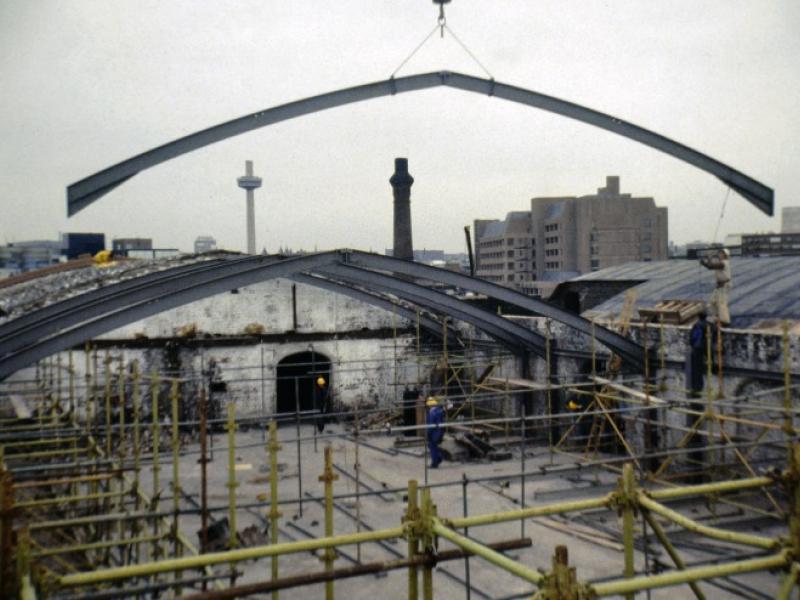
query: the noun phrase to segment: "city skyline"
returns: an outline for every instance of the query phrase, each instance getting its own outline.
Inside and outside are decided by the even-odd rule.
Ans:
[[[711,176],[643,146],[580,123],[493,99],[443,89],[372,101],[313,115],[223,142],[142,173],[72,219],[66,219],[66,186],[111,164],[185,134],[253,111],[342,87],[385,79],[435,24],[436,7],[426,0],[411,4],[342,2],[329,6],[247,2],[204,6],[189,3],[117,2],[32,3],[12,0],[0,6],[0,69],[8,92],[0,97],[0,125],[5,133],[0,153],[5,168],[0,180],[4,217],[0,222],[0,243],[55,237],[58,231],[103,231],[110,237],[152,236],[154,244],[190,250],[197,234],[213,235],[224,249],[245,249],[244,207],[236,183],[244,159],[254,160],[264,181],[256,208],[258,249],[350,247],[381,251],[392,238],[392,195],[389,183],[394,157],[407,157],[415,184],[410,197],[415,246],[464,251],[463,225],[526,208],[531,197],[589,193],[605,174],[618,173],[632,194],[651,197],[671,211],[670,239],[678,243],[714,237],[723,203],[726,209],[716,238],[737,232],[780,230],[780,208],[798,203],[800,183],[795,181],[800,116],[792,107],[800,92],[800,42],[794,32],[800,24],[800,7],[790,2],[711,2],[695,5],[586,2],[577,7],[554,2],[493,4],[456,0],[447,6],[448,24],[500,81],[540,91],[627,119],[721,160],[776,189],[776,217],[768,219]],[[447,34],[433,37],[398,75],[445,69],[484,75]]]

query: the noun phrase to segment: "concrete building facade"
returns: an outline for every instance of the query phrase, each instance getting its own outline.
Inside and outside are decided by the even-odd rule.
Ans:
[[[58,263],[62,252],[61,243],[56,241],[43,240],[39,241],[29,241],[19,242],[0,247],[0,268],[5,276],[35,270],[50,265]]]
[[[775,256],[800,255],[800,232],[796,233],[764,234],[743,234],[741,242],[741,256]]]
[[[531,236],[531,214],[525,210],[508,213],[505,220],[478,220],[474,221],[476,275],[493,282],[520,289],[522,283],[536,278],[535,261],[535,241]]]
[[[539,197],[531,199],[531,211],[509,213],[505,220],[475,220],[476,275],[534,295],[546,296],[558,282],[580,274],[633,261],[655,261],[668,259],[668,208],[656,206],[653,198],[620,193],[619,176],[608,176],[604,187],[599,188],[596,194],[577,197]]]

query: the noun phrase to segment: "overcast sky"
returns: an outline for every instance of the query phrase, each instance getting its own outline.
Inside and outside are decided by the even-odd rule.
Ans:
[[[531,196],[592,194],[608,174],[620,175],[623,192],[652,197],[669,209],[669,238],[679,242],[713,238],[727,188],[716,178],[652,149],[588,125],[498,99],[441,88],[346,106],[260,129],[185,155],[139,174],[69,220],[66,216],[66,186],[107,166],[175,138],[256,110],[339,88],[386,79],[433,27],[438,13],[430,0],[216,0],[0,0],[0,243],[54,237],[65,231],[103,231],[110,237],[153,237],[156,246],[190,250],[197,235],[213,235],[222,248],[245,249],[245,195],[235,184],[249,158],[265,184],[256,194],[257,247],[384,249],[392,244],[392,158],[405,155],[416,182],[411,190],[414,247],[464,251],[463,226],[478,218],[503,218],[508,211],[528,209]],[[447,8],[448,24],[499,81],[557,96],[629,120],[713,156],[776,189],[776,217],[768,218],[732,191],[719,234],[780,229],[780,207],[800,204],[800,3],[796,0],[454,0]],[[446,69],[484,75],[451,38],[434,36],[398,75]]]

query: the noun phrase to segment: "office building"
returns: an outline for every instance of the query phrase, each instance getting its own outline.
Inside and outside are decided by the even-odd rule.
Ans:
[[[608,176],[604,187],[598,189],[596,194],[582,196],[540,197],[531,199],[531,211],[510,212],[505,220],[476,220],[474,224],[476,256],[476,275],[534,295],[547,296],[557,283],[580,274],[633,261],[654,261],[668,259],[667,208],[656,206],[653,198],[621,193],[619,177]]]

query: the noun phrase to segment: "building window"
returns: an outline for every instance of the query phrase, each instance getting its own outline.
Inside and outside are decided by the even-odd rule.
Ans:
[[[513,258],[514,254],[514,251],[512,250],[508,250],[507,253],[507,257],[509,258]]]
[[[507,241],[507,246],[513,246],[514,244],[514,238],[508,238]]]
[[[508,262],[507,265],[507,269],[509,270],[513,270],[514,266],[514,263],[512,262]]]
[[[600,265],[600,261],[597,259],[592,259],[591,262],[591,267],[592,271],[595,271],[599,269]]]

